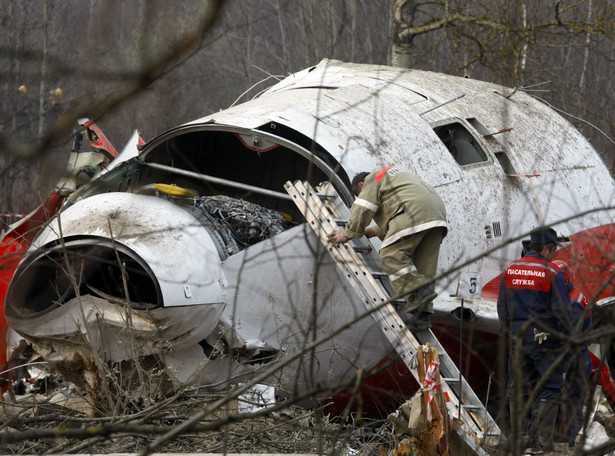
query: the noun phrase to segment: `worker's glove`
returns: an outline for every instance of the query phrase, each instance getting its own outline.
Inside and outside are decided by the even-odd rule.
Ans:
[[[536,329],[538,328],[534,328],[534,341],[537,342],[539,343],[537,344],[541,344],[547,339],[550,334],[547,332],[540,332]]]

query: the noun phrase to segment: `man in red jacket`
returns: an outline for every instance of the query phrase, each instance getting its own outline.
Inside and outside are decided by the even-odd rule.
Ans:
[[[501,332],[510,339],[509,372],[509,386],[512,418],[518,418],[522,405],[519,399],[526,401],[539,382],[545,383],[538,392],[527,430],[523,425],[519,432],[526,432],[532,444],[536,444],[541,451],[553,451],[553,435],[558,413],[558,402],[563,386],[566,365],[557,359],[566,352],[563,342],[556,335],[563,337],[570,335],[574,327],[571,321],[571,302],[563,275],[551,262],[557,250],[557,234],[551,227],[531,232],[529,251],[524,257],[510,264],[503,274],[497,304]]]

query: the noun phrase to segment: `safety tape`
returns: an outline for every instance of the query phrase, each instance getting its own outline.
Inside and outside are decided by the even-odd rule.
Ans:
[[[450,430],[454,429],[453,428],[453,409],[448,390],[448,387],[447,387],[443,389],[443,395],[445,400],[445,404],[448,411],[449,418],[449,422]]]
[[[426,413],[428,421],[431,421],[433,417],[432,410],[432,403],[433,399],[437,393],[440,389],[441,385],[437,383],[436,378],[439,367],[439,361],[433,360],[435,361],[431,361],[426,373],[425,379],[422,386],[422,391],[427,393],[427,408]]]
[[[433,417],[432,406],[432,402],[438,391],[442,391],[449,417],[449,423],[451,430],[453,427],[453,417],[452,404],[450,400],[449,392],[446,388],[442,390],[442,385],[437,381],[437,377],[440,361],[432,360],[426,372],[425,379],[422,386],[422,391],[427,393],[427,408],[426,413],[428,421],[432,421]]]

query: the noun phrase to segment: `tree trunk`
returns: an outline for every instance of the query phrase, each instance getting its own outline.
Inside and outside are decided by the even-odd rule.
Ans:
[[[44,109],[46,90],[47,66],[47,56],[48,52],[47,33],[48,22],[47,11],[47,0],[43,1],[43,10],[42,12],[43,16],[42,20],[43,24],[42,37],[42,57],[40,78],[39,93],[38,123],[37,134],[37,138],[42,138],[44,131]]]

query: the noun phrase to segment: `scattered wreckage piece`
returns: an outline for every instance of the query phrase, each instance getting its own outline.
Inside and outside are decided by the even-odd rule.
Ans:
[[[133,135],[120,154],[93,121],[84,118],[78,120],[78,127],[74,134],[70,157],[65,174],[60,179],[45,201],[40,206],[30,213],[20,218],[4,232],[0,244],[0,370],[7,365],[7,349],[12,350],[7,345],[7,324],[4,313],[5,299],[9,284],[20,261],[23,257],[41,228],[57,213],[68,196],[100,173],[106,171],[109,164],[120,155],[126,157],[139,155],[136,151],[136,144],[144,144],[139,134],[136,130]],[[87,144],[95,150],[88,150],[86,144]]]

